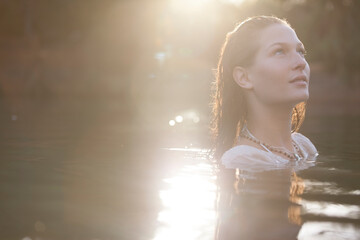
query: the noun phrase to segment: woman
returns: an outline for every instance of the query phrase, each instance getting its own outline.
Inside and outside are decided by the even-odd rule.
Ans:
[[[219,167],[220,199],[219,212],[224,213],[223,204],[232,201],[230,183],[234,181],[235,169],[240,169],[240,177],[246,179],[246,174],[261,173],[264,185],[268,180],[273,180],[275,175],[281,179],[287,176],[292,170],[305,168],[312,164],[318,154],[315,147],[308,138],[297,132],[302,124],[305,114],[305,104],[309,97],[309,89],[310,69],[305,57],[305,49],[294,30],[286,20],[271,16],[258,16],[249,18],[237,25],[233,31],[228,33],[222,48],[219,61],[214,84],[212,129],[214,136],[214,155]],[[257,239],[254,232],[249,231],[250,227],[242,229],[242,236]],[[242,218],[249,219],[244,214],[252,215],[252,227],[257,227],[257,221],[251,211],[246,212],[242,210]],[[246,192],[249,188],[262,185],[255,183],[246,187],[242,186],[241,192]],[[218,238],[230,239],[229,234],[225,237],[218,231]],[[277,189],[267,184],[263,189]],[[290,189],[286,183],[281,191]],[[220,225],[224,226],[224,218],[220,218]],[[269,231],[264,239],[271,239]],[[260,212],[266,212],[264,205]],[[274,229],[270,224],[269,229]]]

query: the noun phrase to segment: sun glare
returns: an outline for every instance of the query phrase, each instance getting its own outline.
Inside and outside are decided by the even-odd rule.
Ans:
[[[170,6],[174,11],[186,13],[190,13],[198,11],[202,11],[211,4],[214,0],[169,0]]]
[[[212,179],[211,170],[211,165],[201,163],[196,165],[188,165],[183,167],[177,175],[170,178],[163,179],[163,182],[169,187],[159,192],[159,196],[163,204],[164,209],[158,215],[158,222],[161,224],[156,233],[154,240],[166,240],[170,239],[175,240],[209,239],[213,236],[216,217],[214,209],[215,194],[216,186]]]
[[[245,0],[222,0],[223,2],[232,4],[238,6],[242,4]]]

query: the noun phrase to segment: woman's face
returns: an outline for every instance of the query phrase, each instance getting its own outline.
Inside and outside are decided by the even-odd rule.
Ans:
[[[259,35],[258,42],[259,49],[252,65],[247,70],[248,78],[252,85],[253,92],[257,99],[265,103],[272,104],[284,103],[294,105],[309,98],[309,86],[310,68],[304,56],[305,50],[303,45],[298,38],[294,30],[287,26],[282,24],[274,24],[261,31]],[[293,81],[297,78],[301,80]]]

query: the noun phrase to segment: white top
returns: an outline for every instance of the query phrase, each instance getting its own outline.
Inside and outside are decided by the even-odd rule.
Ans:
[[[270,151],[265,151],[249,145],[238,145],[233,147],[225,152],[221,158],[222,164],[227,168],[236,168],[250,172],[259,172],[271,170],[293,168],[295,171],[305,169],[311,166],[314,166],[316,158],[318,155],[318,151],[309,139],[300,133],[295,132],[291,134],[292,139],[297,143],[300,149],[304,156],[304,158],[297,162],[288,159],[275,154]]]

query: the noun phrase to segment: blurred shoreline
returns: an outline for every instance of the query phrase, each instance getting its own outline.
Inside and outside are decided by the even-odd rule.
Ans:
[[[142,84],[143,79],[135,79],[139,77],[146,76],[146,72],[140,73],[134,67],[134,72],[126,67],[116,68],[121,64],[114,64],[106,67],[108,60],[101,62],[101,58],[96,58],[96,54],[90,43],[65,44],[45,47],[41,47],[37,41],[14,41],[10,39],[0,41],[0,60],[1,64],[0,71],[0,98],[9,104],[11,110],[22,101],[34,100],[63,99],[71,98],[81,100],[97,98],[106,101],[118,101],[126,105],[125,108],[136,108],[147,101],[145,95],[152,91],[150,95],[163,95],[174,82],[162,83],[158,84],[161,88],[150,90],[147,83]],[[358,105],[360,101],[360,84],[355,85],[354,83],[347,84],[345,80],[332,73],[327,72],[321,62],[310,62],[311,71],[310,86],[310,98],[308,104],[308,109],[313,115],[333,114],[360,115],[360,109]],[[190,67],[187,71],[204,79],[195,83],[193,87],[202,91],[197,94],[202,97],[200,104],[204,113],[208,111],[206,104],[210,97],[210,85],[213,80],[212,72],[215,67],[215,63],[211,63],[211,58],[209,61]],[[175,79],[179,78],[179,72],[175,71],[170,64],[167,70],[165,65],[161,70],[168,77]],[[183,100],[178,97],[173,102],[177,104]],[[160,99],[159,105],[165,103]],[[207,89],[202,88],[205,83]],[[147,76],[153,78],[158,76]],[[95,66],[99,67],[94,71]]]

